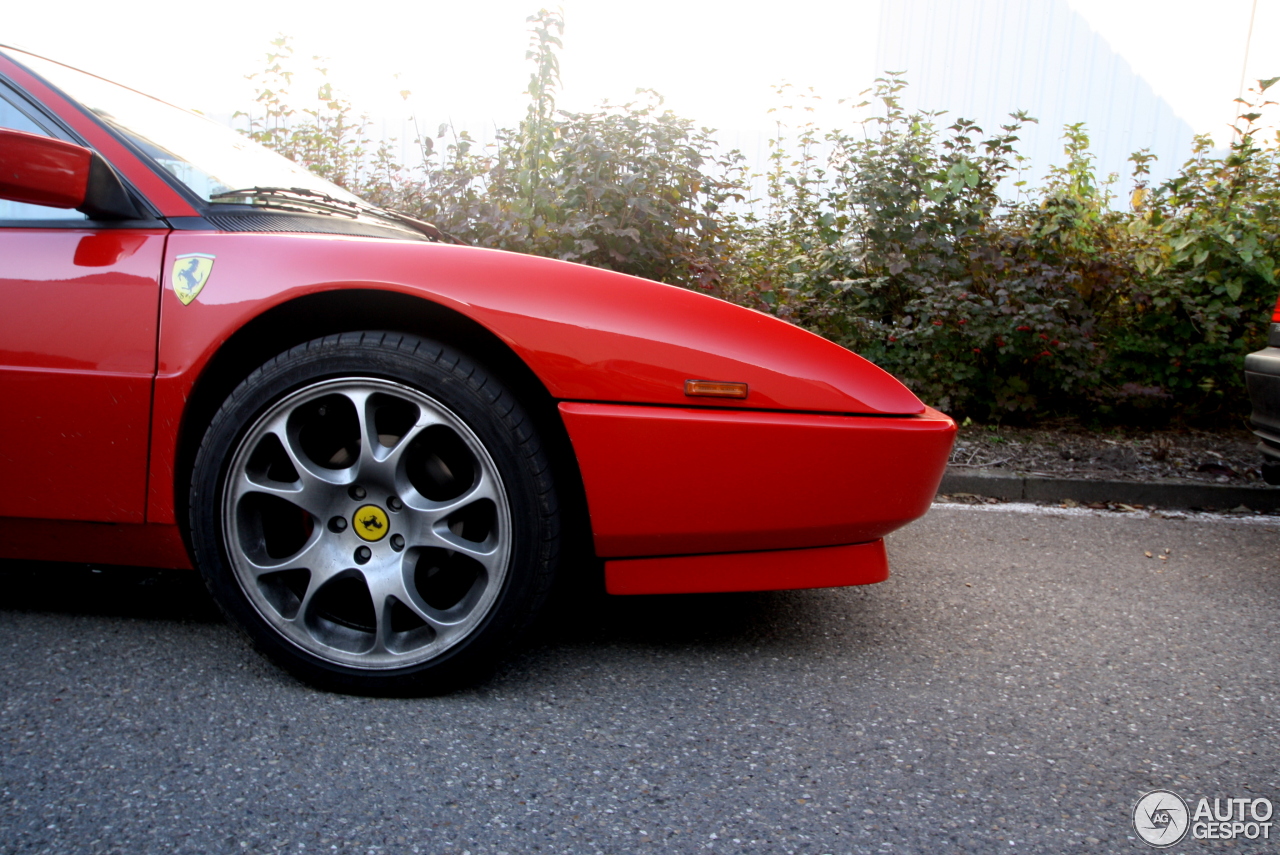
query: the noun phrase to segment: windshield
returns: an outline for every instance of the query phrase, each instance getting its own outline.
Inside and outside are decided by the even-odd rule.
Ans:
[[[203,201],[244,203],[241,197],[217,199],[216,195],[235,190],[258,187],[296,188],[354,203],[362,201],[356,196],[227,127],[135,91],[63,65],[25,53],[22,62],[72,97],[136,144]]]

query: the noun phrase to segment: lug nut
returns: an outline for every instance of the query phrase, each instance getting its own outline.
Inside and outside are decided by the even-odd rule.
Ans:
[[[367,546],[360,546],[355,552],[355,561],[359,564],[363,564],[368,562],[372,556],[372,552]]]
[[[358,485],[353,485],[349,490],[350,497],[354,500],[361,500],[365,498],[367,494],[365,489]]]
[[[391,536],[390,543],[392,549],[398,552],[403,550],[405,545],[405,540],[403,536],[397,533]]]
[[[328,528],[335,533],[341,533],[346,529],[348,524],[346,518],[341,516],[335,516],[328,522]]]
[[[399,511],[402,509],[403,505],[400,499],[395,496],[388,497],[387,504],[388,508],[393,511]]]

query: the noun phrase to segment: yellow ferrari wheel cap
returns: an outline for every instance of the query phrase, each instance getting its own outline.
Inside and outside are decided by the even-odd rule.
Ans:
[[[356,533],[361,539],[370,542],[376,542],[385,537],[389,529],[389,519],[385,511],[376,505],[371,504],[360,507],[353,516],[353,526]]]
[[[171,279],[174,291],[183,305],[189,305],[201,291],[209,279],[215,259],[214,255],[203,253],[190,253],[177,256],[173,266]]]

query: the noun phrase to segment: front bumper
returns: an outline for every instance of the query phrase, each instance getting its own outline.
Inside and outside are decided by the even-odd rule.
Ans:
[[[778,551],[866,545],[857,562],[866,581],[878,581],[871,544],[927,512],[944,471],[957,428],[950,418],[932,409],[920,416],[880,417],[576,403],[559,405],[583,475],[596,551],[605,560],[735,553],[773,553],[753,559],[791,565],[804,554],[784,555]],[[740,564],[741,584],[736,586],[707,562],[686,569],[716,575],[715,590],[760,590],[759,570]],[[815,555],[830,568],[853,553]],[[810,586],[786,583],[786,573],[778,573],[776,588]],[[630,578],[648,565],[628,564]]]

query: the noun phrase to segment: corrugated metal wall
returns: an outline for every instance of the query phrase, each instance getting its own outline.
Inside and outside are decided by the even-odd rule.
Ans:
[[[1064,0],[883,0],[876,68],[906,72],[910,85],[903,103],[912,108],[948,111],[948,116],[971,118],[990,131],[1005,123],[1010,112],[1022,108],[1040,121],[1024,135],[1019,151],[1033,159],[1029,179],[1036,183],[1050,164],[1063,162],[1061,135],[1063,124],[1085,121],[1101,176],[1116,171],[1124,179],[1117,189],[1123,194],[1130,188],[1128,155],[1145,147],[1160,156],[1151,172],[1156,181],[1169,177],[1189,156],[1193,131]]]

